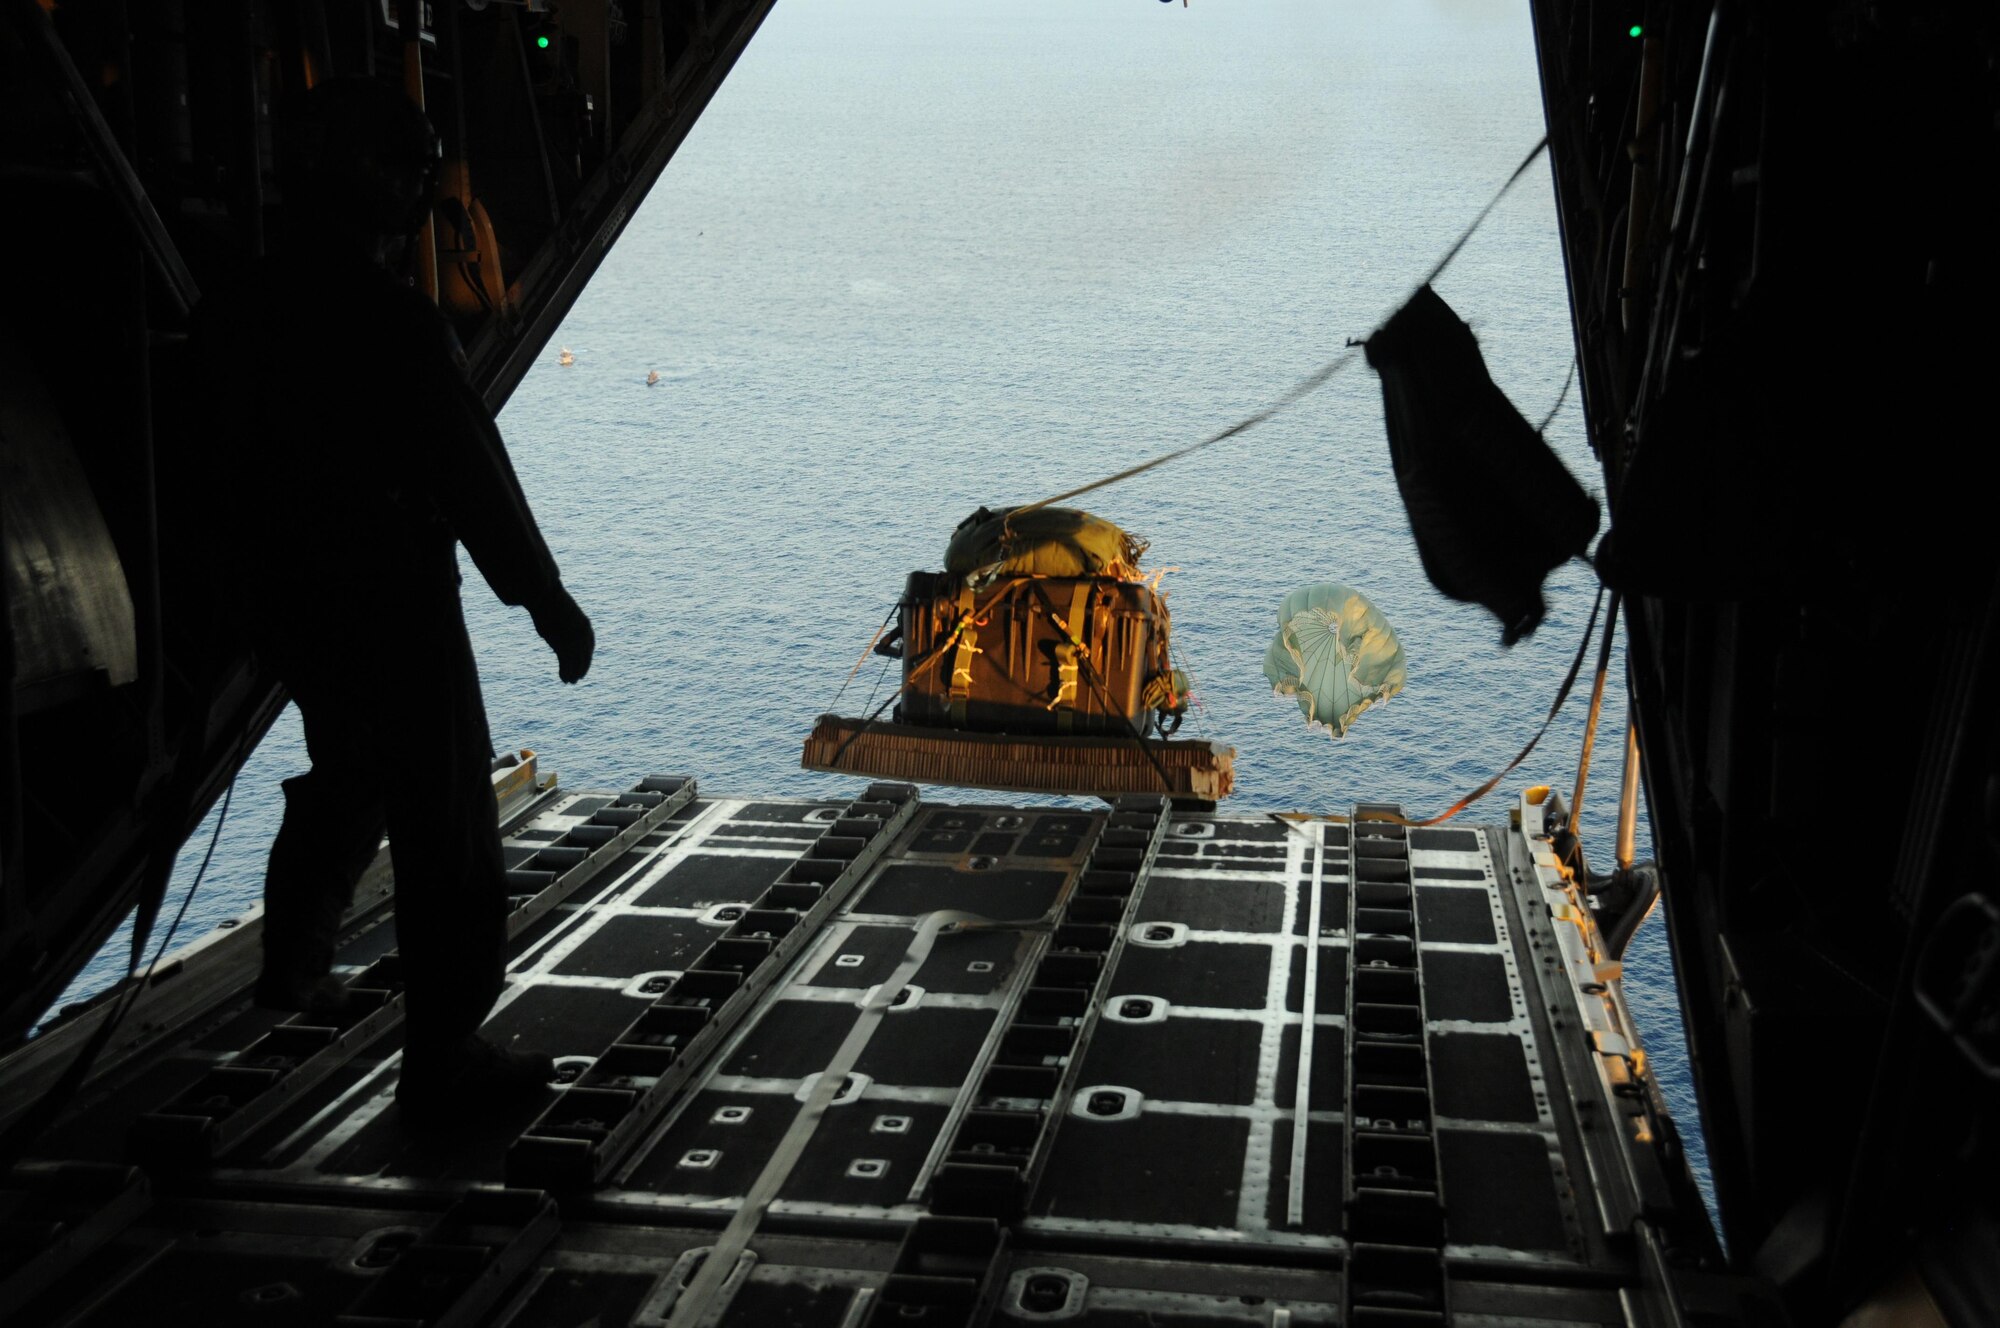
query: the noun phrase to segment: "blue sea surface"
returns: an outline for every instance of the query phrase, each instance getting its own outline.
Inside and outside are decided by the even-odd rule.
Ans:
[[[785,0],[773,12],[500,419],[519,472],[574,593],[595,619],[600,651],[587,681],[567,689],[524,613],[498,605],[467,561],[466,602],[496,741],[537,750],[568,787],[618,788],[647,773],[694,773],[708,792],[840,796],[856,781],[799,771],[798,752],[912,570],[939,567],[951,528],[975,507],[1037,500],[1206,436],[1271,402],[1394,309],[1544,132],[1527,12],[1501,0],[1396,3],[1104,0]],[[1511,651],[1483,610],[1443,600],[1426,582],[1392,481],[1377,382],[1359,363],[1292,409],[1231,441],[1088,498],[1090,508],[1151,540],[1198,703],[1185,731],[1238,749],[1236,808],[1345,812],[1355,800],[1398,800],[1414,815],[1439,811],[1500,769],[1539,724],[1578,645],[1595,587],[1587,569],[1571,565],[1549,579],[1546,623]],[[1495,379],[1532,422],[1556,405],[1574,350],[1548,170],[1538,162],[1436,285],[1479,336]],[[1409,685],[1333,743],[1265,682],[1260,665],[1287,591],[1323,579],[1359,587],[1388,615],[1407,653]],[[182,940],[254,903],[287,778],[307,765],[291,711],[249,761]],[[1663,924],[1654,918],[1632,943],[1624,983],[1706,1191],[1708,1180]],[[1588,679],[1538,751],[1466,820],[1501,822],[1520,787],[1574,780]],[[1624,719],[1622,686],[1612,687],[1583,828],[1591,861],[1609,867]],[[1602,489],[1572,391],[1547,438],[1589,490]],[[67,999],[103,988],[125,971],[125,941],[110,945]],[[871,658],[838,706],[845,713],[888,691]],[[169,919],[213,830],[213,815],[182,852]]]

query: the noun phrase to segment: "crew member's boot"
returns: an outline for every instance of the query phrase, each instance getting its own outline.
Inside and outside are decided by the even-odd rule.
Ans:
[[[461,1122],[482,1115],[502,1113],[541,1099],[556,1076],[552,1058],[546,1054],[504,1048],[475,1035],[435,1048],[413,1046],[406,1049],[396,1096],[405,1121],[419,1127]]]
[[[336,1015],[345,1010],[348,1003],[348,989],[339,978],[327,972],[315,977],[274,968],[267,955],[266,965],[254,989],[253,1000],[258,1007],[271,1010],[290,1011],[320,1016]]]
[[[313,770],[284,782],[286,810],[267,865],[263,930],[263,966],[253,997],[259,1007],[324,1016],[341,1012],[349,1000],[344,982],[331,973],[343,920],[351,904],[357,881],[375,855],[382,839],[383,813],[372,787],[349,771],[354,762],[334,760],[322,763],[317,754]]]

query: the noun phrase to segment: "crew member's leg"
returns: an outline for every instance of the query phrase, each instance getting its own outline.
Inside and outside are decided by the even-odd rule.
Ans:
[[[284,782],[286,809],[267,864],[263,929],[264,964],[256,990],[257,1003],[276,1009],[311,1010],[337,1005],[344,994],[329,974],[341,921],[351,904],[355,885],[379,848],[385,822],[371,717],[346,701],[339,687],[298,668],[285,669],[302,716],[311,771]]]
[[[506,887],[490,773],[492,751],[472,651],[455,596],[409,630],[410,649],[393,706],[400,732],[387,772],[388,829],[397,883],[397,926],[405,988],[408,1033],[400,1094],[406,1107],[479,1107],[482,1096],[539,1090],[551,1073],[547,1057],[508,1057],[473,1037],[504,986]]]
[[[396,768],[388,774],[388,823],[396,876],[398,941],[403,957],[411,1045],[452,1042],[477,1031],[500,991],[504,966],[505,880],[490,773],[492,751],[469,640],[454,603],[447,624],[428,625],[425,658],[406,671],[398,706],[403,730],[390,762]]]

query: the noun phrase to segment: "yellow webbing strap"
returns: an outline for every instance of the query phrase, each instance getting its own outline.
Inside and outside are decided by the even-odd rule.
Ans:
[[[1054,651],[1057,664],[1057,690],[1047,709],[1057,712],[1058,733],[1069,733],[1073,725],[1079,678],[1079,653],[1086,649],[1085,638],[1088,628],[1088,602],[1094,583],[1088,580],[1079,580],[1073,589],[1067,620],[1057,622],[1067,637],[1067,644],[1057,644]]]
[[[973,655],[979,653],[977,645],[978,632],[974,622],[975,594],[970,585],[961,585],[958,598],[959,619],[957,644],[954,652],[949,693],[949,716],[953,724],[961,725],[965,722],[967,705],[972,687],[971,667]]]

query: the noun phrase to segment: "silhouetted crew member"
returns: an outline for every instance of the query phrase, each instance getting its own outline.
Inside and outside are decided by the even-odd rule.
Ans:
[[[454,541],[461,542],[501,601],[527,607],[568,683],[585,675],[595,646],[590,622],[564,588],[484,404],[468,383],[454,336],[434,305],[383,268],[427,212],[437,172],[439,144],[428,122],[391,87],[346,80],[315,89],[291,142],[284,206],[292,230],[281,256],[261,261],[199,309],[193,345],[222,424],[200,467],[212,490],[214,569],[252,645],[288,687],[302,714],[312,771],[285,782],[286,812],[268,864],[260,1005],[322,1011],[343,999],[330,971],[338,923],[386,825],[395,868],[397,932],[406,993],[407,1041],[398,1095],[407,1113],[439,1115],[536,1090],[551,1077],[548,1057],[500,1049],[475,1035],[503,985],[506,891],[490,777],[491,743],[461,608]]]

